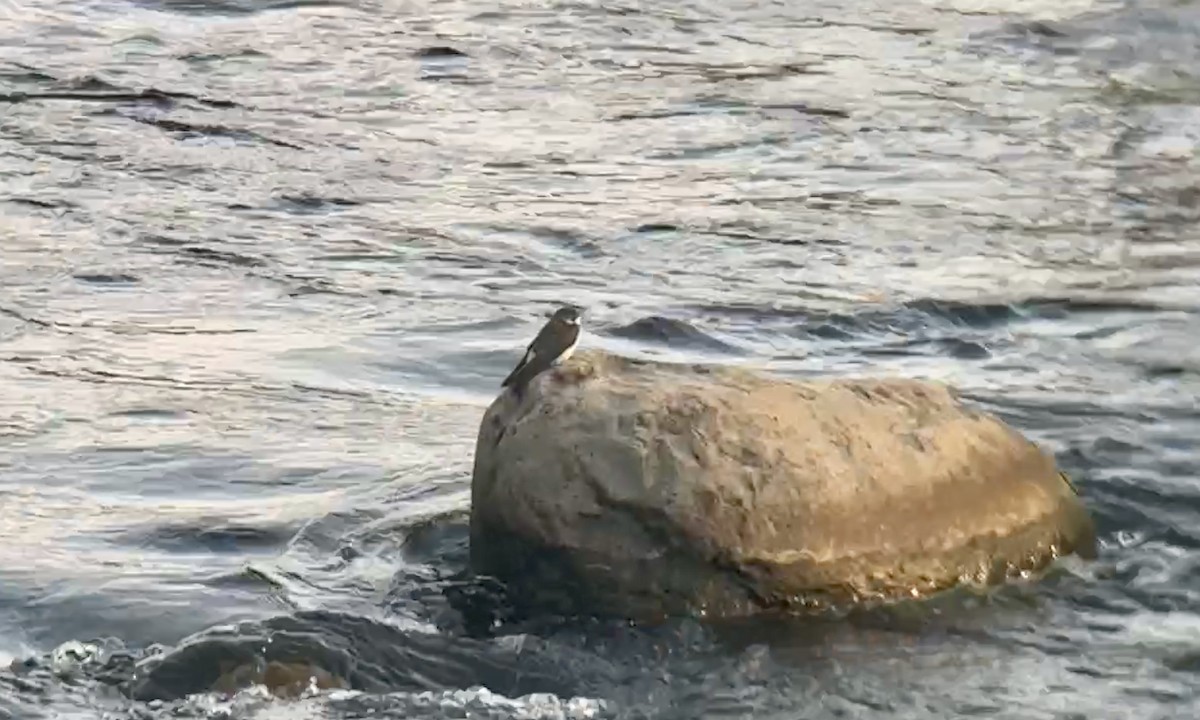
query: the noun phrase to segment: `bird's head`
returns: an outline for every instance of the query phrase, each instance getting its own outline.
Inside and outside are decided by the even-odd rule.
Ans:
[[[568,306],[564,306],[555,311],[552,317],[552,321],[564,324],[577,326],[581,324],[581,312],[576,308]]]

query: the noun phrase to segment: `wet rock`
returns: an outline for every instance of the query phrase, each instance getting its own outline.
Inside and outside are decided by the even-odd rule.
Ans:
[[[466,53],[450,46],[433,46],[420,49],[416,53],[416,57],[421,58],[445,58],[468,57]]]
[[[609,330],[609,335],[635,340],[646,341],[671,346],[691,347],[720,352],[729,352],[734,351],[733,347],[683,321],[659,316],[650,316],[636,320],[632,323]]]
[[[259,663],[248,663],[236,666],[222,674],[213,685],[212,690],[229,696],[243,689],[256,685],[262,685],[273,695],[280,697],[293,698],[301,696],[308,688],[325,689],[349,689],[347,681],[318,666],[304,662],[287,662],[271,661],[264,665]]]
[[[732,616],[922,596],[968,582],[993,583],[1013,574],[1040,570],[1061,553],[1095,554],[1093,520],[1048,454],[994,417],[963,406],[941,385],[896,379],[786,381],[741,370],[635,361],[589,350],[534,380],[522,400],[503,392],[486,412],[478,436],[472,486],[471,559],[474,570],[503,579],[523,601],[556,611],[609,613],[647,619],[682,613]]]
[[[574,696],[582,674],[576,662],[531,637],[516,649],[500,643],[403,629],[392,624],[350,614],[312,610],[208,629],[183,640],[179,646],[141,660],[121,685],[126,694],[139,701],[168,701],[207,691],[229,694],[253,685],[264,685],[277,696],[292,697],[314,685],[318,688],[347,688],[371,693],[414,692],[482,686],[511,697],[540,691]]]

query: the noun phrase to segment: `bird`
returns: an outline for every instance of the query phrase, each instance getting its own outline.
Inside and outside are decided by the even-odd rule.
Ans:
[[[522,393],[529,381],[542,372],[567,360],[576,348],[581,330],[581,314],[576,308],[568,306],[558,308],[528,346],[522,358],[501,384],[502,387],[511,387],[518,396]]]

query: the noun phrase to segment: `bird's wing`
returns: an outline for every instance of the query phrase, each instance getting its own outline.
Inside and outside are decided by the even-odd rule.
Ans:
[[[533,340],[529,343],[525,354],[521,360],[501,385],[503,387],[509,385],[516,377],[524,369],[537,358],[537,354],[534,349],[546,339],[554,332],[553,325],[553,321],[546,323],[539,331]]]
[[[501,384],[502,388],[508,386],[519,373],[531,362],[535,359],[536,355],[533,349],[536,339],[528,346],[525,354]]]

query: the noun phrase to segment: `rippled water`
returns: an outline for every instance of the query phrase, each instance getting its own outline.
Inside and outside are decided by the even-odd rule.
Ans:
[[[0,717],[291,717],[1192,718],[1200,714],[1200,408],[1200,7],[1190,2],[927,0],[918,3],[373,1],[181,0],[6,1],[0,11],[0,667]],[[508,617],[490,591],[463,583],[470,460],[479,416],[546,311],[562,300],[587,306],[588,344],[622,352],[747,364],[790,374],[889,373],[943,379],[1054,450],[1098,517],[1104,550],[1098,563],[1067,562],[1042,582],[834,621],[642,628],[541,623]],[[292,699],[205,692],[224,671],[264,659],[313,662],[345,682]]]

